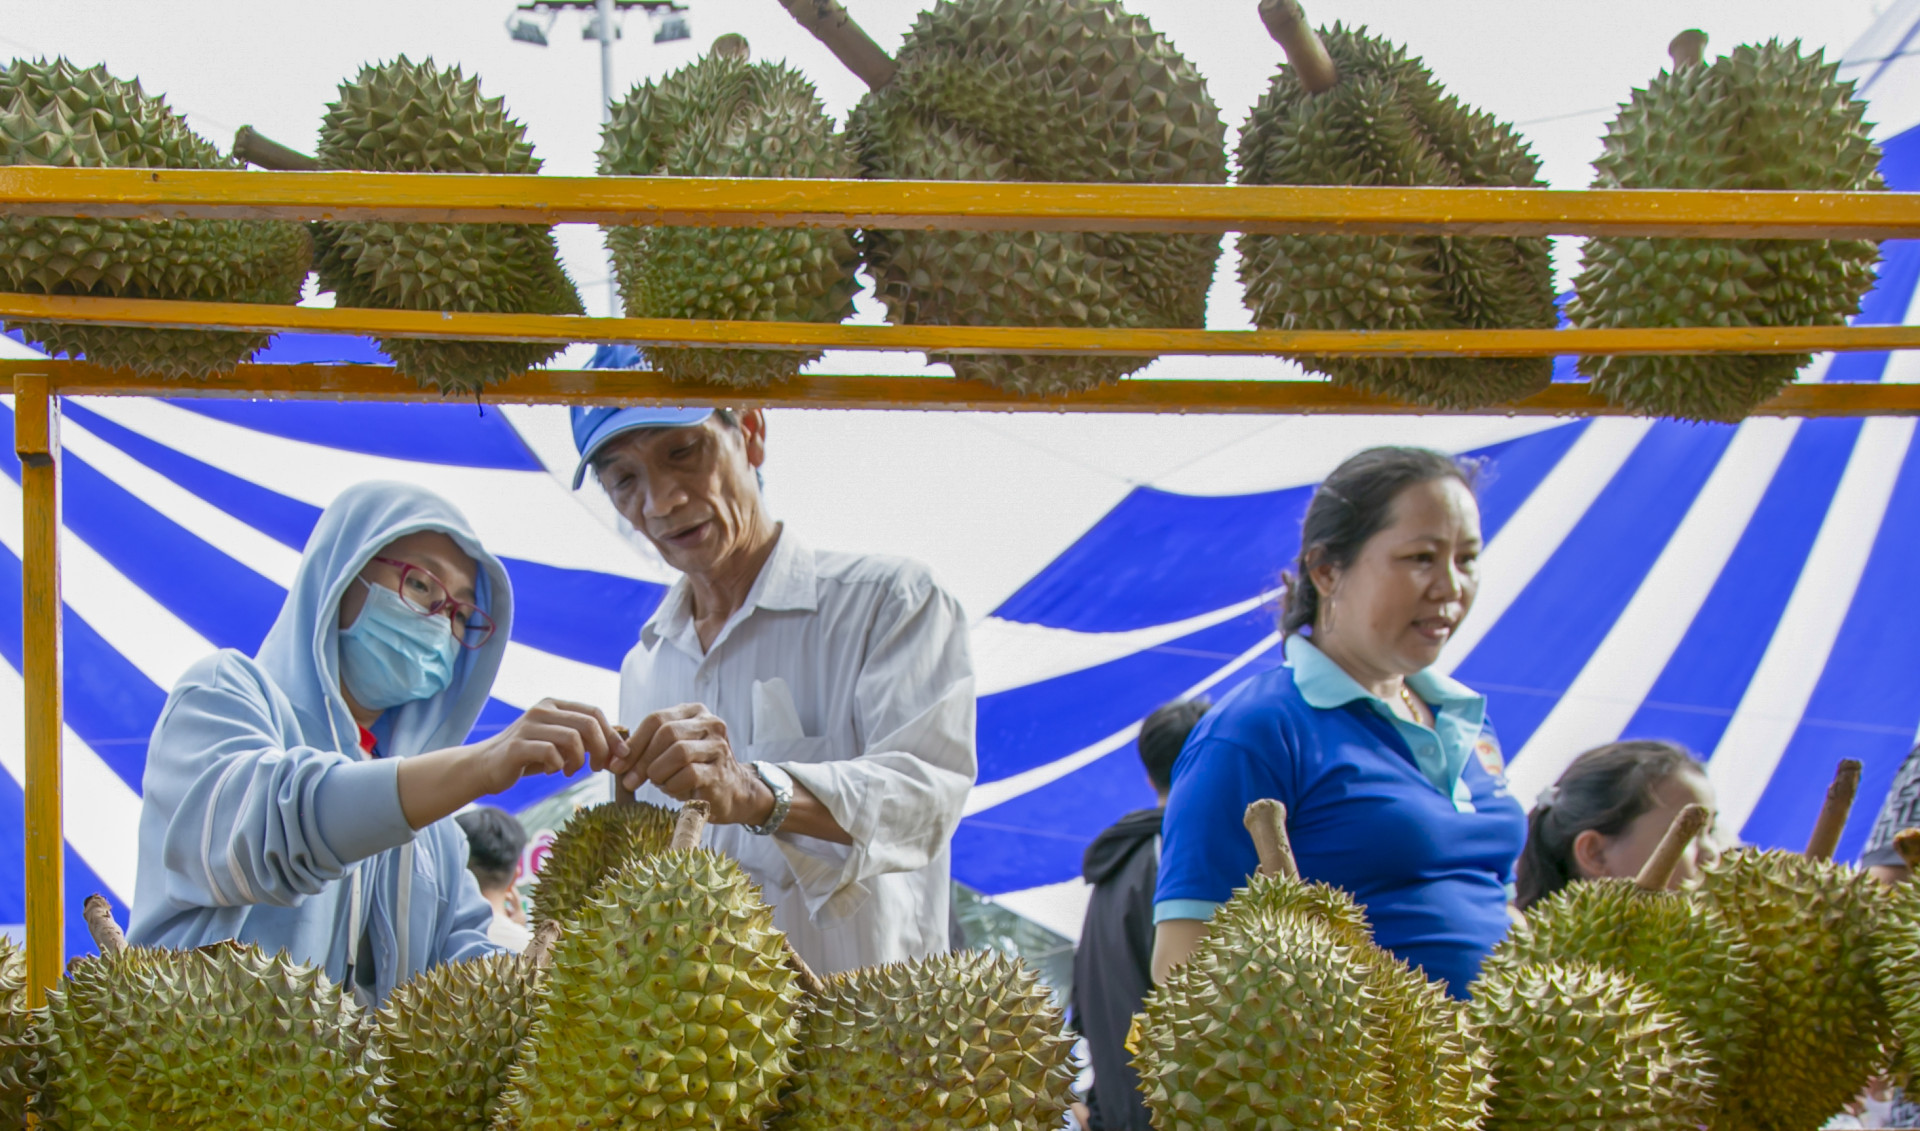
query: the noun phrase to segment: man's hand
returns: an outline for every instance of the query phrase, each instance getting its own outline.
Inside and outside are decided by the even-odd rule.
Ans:
[[[410,826],[418,829],[460,810],[479,797],[504,791],[529,774],[572,773],[591,760],[602,765],[621,745],[619,737],[597,707],[567,701],[544,699],[496,734],[479,742],[403,760],[397,770],[401,807]]]
[[[710,804],[712,823],[758,825],[772,815],[773,793],[751,769],[735,760],[725,722],[699,704],[685,704],[650,714],[634,727],[623,751],[617,746],[605,766],[618,776],[623,787],[634,790],[648,780],[677,801],[702,800]]]

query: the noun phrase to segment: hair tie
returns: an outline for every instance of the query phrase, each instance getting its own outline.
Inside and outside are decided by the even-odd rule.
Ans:
[[[1547,787],[1537,795],[1534,807],[1537,810],[1544,810],[1557,804],[1559,800],[1559,791],[1557,785]]]

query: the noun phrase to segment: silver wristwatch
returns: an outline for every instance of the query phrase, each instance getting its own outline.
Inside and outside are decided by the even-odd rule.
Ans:
[[[778,831],[788,815],[793,800],[793,780],[790,774],[776,764],[755,760],[748,765],[771,792],[774,800],[773,807],[766,821],[759,826],[747,826],[747,831],[756,835],[769,836]]]

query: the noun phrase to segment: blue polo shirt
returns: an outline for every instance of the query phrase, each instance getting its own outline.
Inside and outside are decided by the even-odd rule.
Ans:
[[[1498,739],[1484,717],[1484,698],[1451,679],[1427,671],[1408,677],[1407,684],[1434,712],[1433,729],[1402,720],[1301,635],[1286,640],[1287,665],[1242,684],[1204,717],[1190,736],[1176,764],[1165,819],[1154,919],[1207,919],[1257,868],[1257,855],[1242,819],[1251,801],[1273,797],[1285,804],[1292,848],[1303,877],[1345,889],[1365,908],[1379,944],[1463,998],[1483,959],[1509,928],[1506,892],[1527,832],[1524,812],[1508,792]]]

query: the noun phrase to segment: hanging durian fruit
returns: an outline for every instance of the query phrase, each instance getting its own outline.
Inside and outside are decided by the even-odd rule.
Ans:
[[[1729,854],[1704,874],[1699,896],[1743,936],[1756,964],[1759,985],[1753,1039],[1746,1058],[1729,1067],[1716,1126],[1757,1131],[1804,1131],[1821,1126],[1855,1097],[1878,1066],[1890,1031],[1873,975],[1874,934],[1886,897],[1870,874],[1831,861],[1860,777],[1860,762],[1842,760],[1805,853],[1743,849]]]
[[[1569,1131],[1697,1131],[1712,1113],[1716,1079],[1709,1058],[1689,1024],[1653,990],[1629,975],[1579,962],[1505,965],[1476,982],[1471,1010],[1479,1032],[1492,1051],[1494,1087],[1485,1131],[1528,1131],[1545,1126]]]
[[[1880,153],[1862,119],[1865,106],[1819,50],[1803,56],[1799,42],[1742,46],[1708,66],[1700,58],[1706,35],[1690,30],[1672,42],[1674,66],[1634,93],[1608,128],[1594,188],[1765,190],[1877,190],[1885,187],[1877,170]],[[1567,316],[1578,328],[1844,325],[1876,278],[1877,244],[1869,240],[1650,239],[1605,237],[1588,239]],[[1784,388],[1811,359],[1807,354],[1720,355],[1583,357],[1578,367],[1610,401],[1640,412],[1700,420],[1738,421]]]
[[[525,224],[447,224],[356,221],[320,225],[316,266],[321,288],[335,293],[339,306],[428,311],[582,314],[580,296],[560,264],[551,228]],[[525,127],[507,116],[499,99],[482,97],[477,79],[466,79],[459,68],[437,69],[430,59],[416,65],[403,56],[391,63],[364,67],[353,81],[340,84],[338,101],[330,104],[321,128],[317,157],[324,168],[395,172],[534,174],[541,166],[525,139]],[[400,371],[444,392],[466,393],[548,361],[564,347],[560,344],[381,338],[376,339]]]
[[[655,83],[637,85],[603,128],[598,168],[607,175],[853,179],[859,174],[850,152],[805,75],[781,63],[751,63],[746,39],[731,34],[720,37],[705,57]],[[858,256],[848,232],[833,228],[715,228],[624,226],[606,232],[628,317],[837,323],[852,314]],[[644,349],[650,365],[675,380],[754,386],[792,377],[818,353],[649,346]]]
[[[27,294],[287,304],[297,302],[312,256],[312,243],[304,226],[290,222],[239,220],[149,220],[0,216],[0,289]],[[238,165],[191,131],[161,98],[145,96],[138,83],[116,79],[102,67],[82,69],[60,58],[51,62],[15,60],[0,72],[0,164],[85,168],[236,169]],[[11,321],[8,325],[48,352],[82,354],[97,364],[165,377],[203,378],[247,360],[267,344],[270,334]]]
[[[849,116],[848,131],[866,177],[923,180],[1224,184],[1224,125],[1198,71],[1144,20],[1107,0],[942,0],[919,16],[894,60],[881,53],[834,0],[782,0],[789,10],[873,88]],[[1216,235],[1076,232],[936,232],[876,229],[865,233],[863,250],[879,296],[895,324],[1143,328],[1201,326],[1220,242]],[[1111,382],[1145,366],[1148,358],[960,354],[938,357],[962,376],[1027,394],[1060,394]]]
[[[394,1131],[485,1131],[520,1044],[529,1030],[544,966],[561,929],[556,921],[542,924],[524,955],[504,953],[436,966],[396,988],[376,1018],[374,1050],[380,1061]]]
[[[1064,1036],[1065,1022],[1047,990],[1024,963],[989,952],[966,952],[858,970],[831,978],[802,1021],[792,1080],[771,1131],[842,1131],[849,1128],[915,1128],[924,1131],[1049,1127],[1059,1124],[1068,1102],[1070,1038]]]
[[[1261,14],[1289,57],[1242,131],[1237,155],[1240,183],[1267,185],[1541,187],[1538,161],[1512,127],[1446,93],[1421,60],[1382,38],[1337,23],[1316,37],[1294,0],[1262,0]],[[1256,324],[1267,329],[1364,330],[1551,328],[1558,324],[1547,238],[1249,234],[1239,237],[1240,275]],[[1432,408],[1461,409],[1508,403],[1540,391],[1551,381],[1551,358],[1353,357],[1309,356],[1295,359],[1341,384]]]
[[[564,925],[536,1012],[494,1119],[500,1131],[748,1131],[772,1111],[788,1071],[803,976],[757,889],[733,860],[697,846],[708,810],[704,801],[684,805],[669,851],[628,863],[581,912]]]
[[[1485,1115],[1488,1075],[1485,1054],[1471,1037],[1462,1005],[1373,943],[1363,912],[1337,889],[1301,882],[1286,839],[1284,806],[1269,800],[1251,804],[1245,817],[1260,857],[1260,873],[1215,914],[1201,947],[1146,999],[1138,1024],[1137,1070],[1158,1131],[1207,1131],[1223,1126],[1285,1126],[1294,1128],[1389,1127],[1411,1131],[1473,1131]]]
[[[1897,833],[1893,841],[1909,871],[1908,879],[1892,889],[1873,941],[1876,984],[1892,1025],[1897,1062],[1894,1066],[1908,1078],[1910,1088],[1920,1087],[1920,1028],[1920,880],[1920,829],[1908,828]]]
[[[0,935],[0,1126],[9,1128],[22,1126],[30,1098],[36,1088],[34,1081],[35,1064],[34,1015],[27,1007],[26,976],[23,951],[9,938]]]
[[[105,900],[95,894],[86,902],[86,917],[102,954],[74,962],[38,1022],[41,1091],[32,1104],[41,1126],[56,1131],[105,1131],[109,1128],[194,1128],[198,1131],[246,1131],[295,1125],[320,1131],[353,1131],[386,1125],[387,1105],[377,1091],[366,1053],[370,1030],[354,1001],[316,969],[235,941],[184,951],[127,948]]]
[[[672,839],[677,813],[659,806],[636,802],[626,793],[618,801],[576,811],[561,828],[546,859],[542,862],[533,892],[535,925],[569,919],[580,912],[609,879],[631,861],[665,851]]]
[[[1689,805],[1678,814],[1664,838],[1635,879],[1601,879],[1572,883],[1536,907],[1493,951],[1483,969],[1485,975],[1521,966],[1551,963],[1583,963],[1634,977],[1661,996],[1664,1009],[1689,1021],[1716,1074],[1741,1061],[1752,1041],[1757,974],[1743,939],[1719,915],[1688,895],[1667,890],[1687,845],[1704,832],[1712,818],[1705,806]]]

